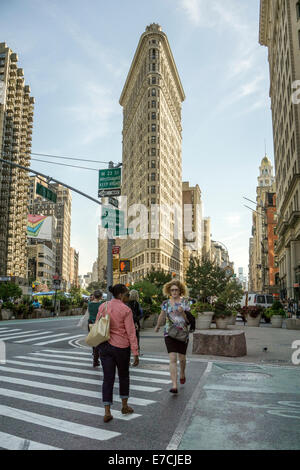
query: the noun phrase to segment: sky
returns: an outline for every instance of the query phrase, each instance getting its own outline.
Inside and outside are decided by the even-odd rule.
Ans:
[[[35,100],[32,152],[83,158],[103,162],[122,162],[122,110],[119,100],[139,39],[148,24],[159,23],[168,38],[186,97],[182,107],[183,142],[182,147],[183,181],[189,181],[192,186],[199,184],[202,193],[203,215],[211,218],[212,239],[222,242],[227,248],[236,270],[241,266],[248,275],[249,241],[251,235],[252,213],[244,204],[256,208],[242,197],[255,200],[259,167],[265,151],[273,163],[273,143],[269,91],[269,76],[267,49],[258,44],[259,18],[259,0],[110,0],[6,0],[2,0],[0,40],[18,54],[18,66],[23,68],[25,79]],[[84,274],[91,270],[97,255],[97,229],[100,219],[100,206],[72,192],[72,205],[71,246],[79,251],[79,273]],[[105,163],[70,162],[64,160],[32,156],[52,163],[43,163],[32,159],[31,168],[71,185],[97,199],[98,171],[71,168],[52,164],[56,162],[76,164],[97,169],[108,167]]]

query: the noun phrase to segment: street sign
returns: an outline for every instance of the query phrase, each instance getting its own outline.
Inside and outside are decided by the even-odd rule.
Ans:
[[[44,198],[49,200],[52,202],[56,203],[57,199],[57,197],[56,193],[51,190],[47,187],[46,187],[39,183],[37,183],[36,188],[36,193]]]
[[[109,204],[110,204],[117,208],[119,207],[119,201],[116,199],[112,197],[109,197]]]
[[[103,197],[116,196],[120,196],[121,194],[121,189],[99,189],[98,192],[98,197]]]
[[[99,184],[98,189],[119,189],[121,186],[121,168],[111,168],[109,169],[99,170]]]
[[[118,246],[114,245],[112,248],[112,254],[119,254],[120,252],[120,246]]]
[[[121,273],[125,273],[133,271],[132,270],[132,264],[131,260],[127,259],[121,259],[119,263],[119,270]]]

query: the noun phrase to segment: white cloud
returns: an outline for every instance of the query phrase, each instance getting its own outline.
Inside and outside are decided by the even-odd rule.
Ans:
[[[73,105],[63,109],[68,114],[68,119],[71,119],[81,124],[81,133],[76,137],[80,139],[81,144],[88,144],[108,134],[114,126],[110,124],[117,114],[120,114],[120,108],[111,90],[93,81],[83,82],[80,91],[80,100]]]

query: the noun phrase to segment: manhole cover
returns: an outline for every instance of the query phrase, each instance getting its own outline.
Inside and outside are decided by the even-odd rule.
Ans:
[[[223,377],[229,378],[234,380],[245,381],[255,381],[267,379],[272,377],[272,375],[264,373],[256,372],[237,372],[235,373],[227,373],[223,374]]]

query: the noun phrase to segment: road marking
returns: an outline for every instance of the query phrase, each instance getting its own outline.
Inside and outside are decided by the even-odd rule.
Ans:
[[[22,331],[21,329],[16,329],[4,328],[0,328],[0,330],[2,330],[0,333],[1,335],[3,332],[7,333],[9,332]]]
[[[91,347],[91,352],[83,352],[74,350],[70,351],[49,349],[44,349],[41,351],[50,353],[52,354],[55,353],[62,353],[63,351],[63,354],[80,355],[88,356],[91,357],[92,353],[92,349]]]
[[[44,444],[33,441],[28,440],[2,432],[0,430],[0,447],[7,450],[24,450],[24,446],[26,445],[26,450],[62,450],[62,449]]]
[[[31,412],[21,409],[17,409],[2,405],[0,405],[0,415],[27,422],[31,424],[36,424],[36,425],[54,429],[58,431],[76,435],[87,438],[100,441],[111,439],[120,435],[120,433],[118,432],[109,431],[89,426],[77,424],[78,423],[62,420]]]
[[[43,346],[41,345],[46,345],[48,344],[57,342],[62,341],[61,339],[59,340],[54,340],[38,343],[34,344],[37,346],[38,345]],[[84,336],[85,335],[74,335],[76,336],[71,336],[63,338],[63,340],[67,340],[80,337]]]
[[[5,376],[0,376],[0,382],[2,382],[20,385],[26,386],[32,388],[37,388],[41,389],[57,391],[63,393],[71,394],[80,396],[84,396],[99,399],[101,399],[100,395],[100,391],[95,391],[57,385],[32,381],[16,378]],[[152,400],[133,397],[130,396],[129,402],[134,405],[143,406],[147,406],[156,403],[156,401]],[[122,402],[118,395],[113,395],[113,402]]]
[[[18,359],[29,359],[33,361],[48,362],[58,364],[68,364],[79,367],[83,367],[90,366],[90,364],[74,364],[74,362],[64,361],[59,361],[56,359],[43,359],[38,357],[26,356],[14,356]],[[167,384],[171,383],[171,380],[162,379],[150,377],[139,377],[135,375],[130,374],[130,379],[142,382],[151,382],[156,383]],[[103,375],[102,369],[96,370],[73,369],[63,367],[59,368],[53,366],[52,369],[57,369],[64,370],[69,372],[73,371],[78,372],[82,372],[83,374],[94,375]],[[148,371],[153,374],[156,371]],[[135,367],[134,372],[137,372],[137,369]]]
[[[2,338],[4,336],[10,336],[22,334],[27,333],[32,333],[37,330],[26,330],[16,329],[14,330],[10,330],[2,332],[0,332],[0,337]]]
[[[76,382],[87,383],[97,385],[102,385],[104,381],[77,377],[72,377],[64,375],[54,374],[41,372],[29,371],[22,369],[7,368],[6,366],[0,366],[0,370],[4,370],[8,371],[22,373],[20,374],[35,375],[53,378],[60,380],[60,379],[70,381]],[[72,369],[68,368],[62,368],[57,366],[53,366],[37,364],[29,364],[28,362],[24,362],[8,360],[7,363],[25,366],[46,369],[50,369],[66,371],[85,373],[81,370]],[[156,392],[161,390],[161,388],[155,387],[151,387],[135,385],[130,384],[130,389],[133,390],[149,392]],[[114,383],[114,387],[118,387],[118,383]]]
[[[142,361],[147,361],[154,362],[165,363],[169,364],[169,359],[163,359],[147,357],[140,357],[139,360]]]
[[[67,335],[69,333],[61,333],[59,334],[53,334],[45,336],[38,338],[31,338],[19,341],[14,341],[17,343],[23,343],[33,341],[37,339],[39,340],[43,339],[56,337],[61,336],[59,337]],[[51,333],[46,331],[42,333],[39,334],[42,334]],[[65,338],[61,338],[62,341]]]
[[[199,381],[191,398],[187,404],[177,427],[166,449],[167,450],[177,450],[179,446],[188,423],[191,417],[196,404],[199,398],[199,396],[202,390],[202,383],[206,381],[207,375],[212,371],[213,362],[209,362],[204,372]]]
[[[96,416],[100,414],[101,409],[97,406],[88,405],[54,398],[46,396],[41,396],[33,394],[26,393],[8,389],[0,388],[0,395],[12,398],[16,398],[18,399],[50,406],[77,411],[94,415]],[[114,410],[113,414],[115,418],[127,421],[142,416],[139,414],[133,413],[129,415],[124,415],[119,411]]]
[[[15,335],[13,335],[4,337],[0,337],[0,340],[4,340],[19,339],[23,337],[27,337],[26,338],[39,335],[42,333],[23,333]],[[35,338],[38,339],[40,338]],[[36,331],[35,329],[34,331]],[[34,337],[33,339],[35,339]]]
[[[35,352],[34,353],[30,353],[30,356],[25,356],[27,357],[38,356],[47,357],[49,361],[54,362],[62,362],[60,361],[50,361],[52,357],[56,358],[60,358],[73,359],[78,361],[91,362],[92,360],[92,355],[88,358],[84,358],[72,356],[68,356],[64,355],[65,351],[62,355],[56,354],[52,354],[50,355],[45,353]],[[134,369],[135,374],[136,373],[148,374],[152,374],[164,376],[170,376],[169,372],[165,371],[159,371],[151,369],[139,369],[138,367]],[[70,364],[74,364],[74,362],[63,362],[61,363]],[[82,365],[80,364],[75,364],[78,365]],[[20,357],[22,356],[17,356]]]

